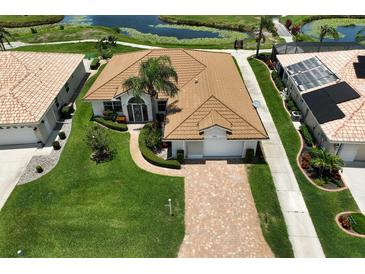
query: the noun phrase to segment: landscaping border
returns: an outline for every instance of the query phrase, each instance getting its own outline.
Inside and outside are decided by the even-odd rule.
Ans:
[[[345,214],[360,213],[362,212],[348,211],[344,211],[346,212],[341,212],[336,215],[335,219],[336,223],[340,229],[346,233],[347,234],[351,236],[361,238],[365,238],[365,235],[364,235],[357,233],[351,232],[343,228],[338,219],[339,219],[340,216]]]
[[[304,148],[304,143],[303,138],[299,131],[296,128],[296,131],[300,139],[301,146],[296,158],[297,164],[300,170],[310,183],[319,189],[328,192],[337,192],[342,191],[348,189],[347,185],[343,179],[342,173],[340,173],[342,181],[343,181],[344,185],[345,186],[337,189],[327,189],[316,184],[315,184],[313,180],[309,177],[301,166],[300,161],[300,156]],[[266,63],[261,60],[254,57],[252,57],[264,64],[265,66],[268,70],[270,75],[270,79],[274,87],[280,95],[280,91],[277,87],[273,79],[272,80],[272,75],[269,69],[266,64]],[[282,103],[285,110],[288,114],[290,117],[290,113],[286,108],[284,100],[282,100]]]

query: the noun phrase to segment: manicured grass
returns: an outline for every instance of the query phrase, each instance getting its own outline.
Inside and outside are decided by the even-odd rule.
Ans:
[[[353,221],[355,222],[351,223],[353,230],[355,230],[357,233],[365,235],[365,216],[361,213],[352,213],[351,215],[353,219]]]
[[[266,163],[258,163],[248,166],[249,175],[248,177],[250,186],[258,212],[262,231],[266,240],[276,257],[286,258],[294,256],[290,241],[289,240],[286,226],[284,218],[282,214],[270,170]]]
[[[107,129],[111,146],[116,152],[113,160],[107,163],[97,164],[89,159],[91,151],[84,141],[86,128],[94,124],[90,120],[92,114],[91,105],[80,100],[91,85],[95,77],[85,85],[77,101],[77,108],[73,122],[71,134],[58,164],[51,172],[35,181],[16,188],[0,213],[0,257],[14,257],[19,249],[23,249],[25,257],[175,257],[184,236],[184,189],[183,178],[160,176],[143,171],[134,164],[129,152],[129,134],[117,132]],[[170,197],[173,203],[174,216],[170,216],[165,204]]]
[[[56,23],[62,21],[64,17],[63,15],[0,15],[0,26],[9,27],[26,27],[39,25],[50,24]]]
[[[350,192],[346,190],[339,192],[327,192],[320,190],[307,181],[307,180],[297,165],[296,160],[296,156],[300,148],[300,139],[288,115],[283,106],[281,98],[270,80],[270,74],[265,65],[259,61],[251,58],[249,61],[258,81],[283,144],[307,206],[321,243],[327,257],[365,257],[365,239],[362,239],[349,236],[340,229],[335,222],[335,216],[339,213],[345,211],[358,211],[358,208]]]
[[[244,15],[161,15],[160,19],[167,22],[177,24],[181,24],[201,26],[215,27],[229,29],[244,31],[253,31],[257,29],[259,25],[260,20],[260,16]]]
[[[33,45],[18,47],[13,50],[20,51],[45,52],[50,52],[71,53],[81,53],[87,55],[87,57],[93,57],[99,55],[99,53],[95,47],[96,43],[92,42],[81,42],[77,43],[58,44],[48,45]],[[135,51],[139,49],[121,45],[117,45],[117,47],[112,49],[112,53],[122,53]]]

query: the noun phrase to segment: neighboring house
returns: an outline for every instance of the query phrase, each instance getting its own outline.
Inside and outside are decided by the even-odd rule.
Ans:
[[[347,50],[339,51],[277,55],[276,57],[278,61],[277,67],[280,75],[287,86],[290,94],[302,112],[304,121],[311,129],[315,137],[320,144],[332,153],[339,155],[343,160],[348,162],[359,161],[365,161],[365,84],[365,50]]]
[[[171,143],[170,156],[175,158],[177,149],[184,149],[186,158],[227,157],[244,157],[248,148],[256,150],[258,141],[269,138],[253,104],[231,55],[230,54],[178,49],[155,49],[117,55],[110,60],[84,98],[84,100],[92,103],[94,115],[102,116],[104,110],[111,109],[126,116],[128,122],[144,122],[159,119],[165,122],[163,140]],[[164,55],[169,56],[178,75],[178,97],[170,98],[160,94],[158,100],[151,100],[150,96],[146,94],[141,95],[143,102],[139,102],[131,93],[124,89],[122,83],[131,76],[138,74],[140,62],[149,58]]]
[[[6,51],[8,52],[0,52],[0,145],[7,145],[45,143],[55,126],[60,117],[60,110],[64,104],[69,103],[74,94],[85,75],[85,68],[83,62],[83,55],[75,54],[43,53]]]

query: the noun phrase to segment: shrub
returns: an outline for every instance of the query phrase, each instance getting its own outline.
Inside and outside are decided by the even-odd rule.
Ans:
[[[114,31],[119,34],[120,32],[120,27],[114,26],[116,27],[112,27],[113,31]]]
[[[290,98],[289,97],[286,101],[286,106],[289,111],[297,111],[299,110],[294,101]]]
[[[104,59],[108,59],[112,58],[113,54],[112,51],[108,50],[110,51],[107,51],[103,50],[101,54],[101,57]]]
[[[318,179],[314,179],[314,183],[317,185],[322,187],[326,185],[327,182],[322,178],[316,178]]]
[[[52,145],[54,149],[55,150],[59,150],[61,147],[59,141],[54,141],[53,140]]]
[[[94,70],[98,69],[99,65],[100,67],[100,62],[99,58],[94,58],[91,63],[90,65],[90,69]]]
[[[308,146],[313,146],[315,142],[311,132],[308,127],[304,124],[302,124],[299,129],[300,132],[305,142]]]
[[[72,113],[74,112],[74,109],[72,104],[68,105],[64,105],[61,109],[61,114],[63,118],[70,118]]]
[[[341,225],[344,229],[349,230],[351,229],[351,221],[350,223],[349,219],[347,215],[343,216],[345,215],[342,215],[339,217],[339,221]]]
[[[37,29],[33,28],[30,28],[32,34],[36,34],[37,33]]]
[[[285,23],[285,27],[289,30],[292,25],[292,20],[291,19],[287,19]]]
[[[43,166],[37,165],[36,168],[37,173],[41,173],[45,170],[41,167]]]
[[[115,111],[111,110],[105,110],[104,112],[103,110],[103,115],[105,120],[113,120],[113,122],[116,118],[117,114]]]
[[[246,162],[251,163],[253,162],[254,156],[254,149],[247,149],[246,151],[245,160]]]
[[[60,131],[58,135],[61,140],[62,140],[66,139],[66,135],[65,132],[61,131]]]
[[[180,149],[181,150],[177,150],[176,154],[177,158],[177,160],[181,165],[184,161],[184,157],[185,158],[184,154],[184,150]]]
[[[64,30],[64,25],[60,25],[59,28],[60,30]]]
[[[360,234],[365,234],[365,217],[363,214],[359,213],[354,213],[350,215],[353,218],[350,218],[351,225],[354,231],[355,231]]]
[[[87,130],[86,135],[86,144],[91,148],[93,152],[91,156],[91,159],[97,162],[97,163],[109,160],[112,158],[112,151],[109,147],[109,140],[107,135],[105,131],[100,128],[100,127],[95,125]]]
[[[141,131],[139,137],[139,147],[142,154],[145,159],[152,164],[163,167],[174,169],[179,169],[181,168],[181,164],[176,160],[165,160],[159,157],[150,149],[146,146],[145,137],[146,139],[145,132],[145,126]]]
[[[277,71],[273,70],[271,73],[272,78],[278,90],[282,91],[283,89],[284,91],[285,86],[283,82],[280,78],[279,73],[278,75]]]
[[[293,25],[291,31],[292,35],[294,35],[294,36],[298,34],[300,31],[300,26],[296,25]]]
[[[108,128],[119,131],[127,131],[128,129],[128,128],[126,124],[122,124],[115,122],[114,122],[110,120],[106,120],[101,117],[95,117],[94,120],[95,121]]]

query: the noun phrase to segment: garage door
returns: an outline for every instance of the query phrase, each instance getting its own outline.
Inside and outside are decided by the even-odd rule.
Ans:
[[[231,141],[223,139],[205,139],[204,144],[204,157],[242,157],[243,148],[244,142],[242,141]]]
[[[361,146],[359,146],[357,152],[355,159],[355,161],[365,161],[365,146],[363,145]]]
[[[0,129],[0,145],[4,145],[23,144],[29,144],[36,143],[39,141],[33,129],[33,128],[24,127],[24,128],[19,127],[15,128],[12,127],[8,129],[5,127],[2,128],[4,129]]]
[[[187,157],[191,159],[198,158],[202,158],[203,156],[203,142],[197,141],[193,142],[187,142]]]

